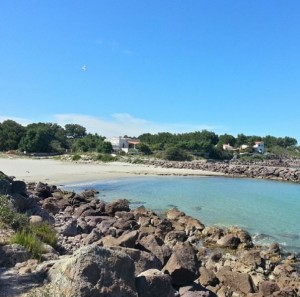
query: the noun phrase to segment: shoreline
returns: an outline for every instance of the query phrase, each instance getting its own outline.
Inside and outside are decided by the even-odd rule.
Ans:
[[[95,163],[87,163],[64,161],[49,159],[5,158],[0,158],[0,171],[1,171],[10,176],[14,176],[16,179],[28,182],[36,182],[37,180],[51,184],[59,184],[83,182],[121,178],[125,177],[144,176],[217,176],[226,176],[225,173],[209,171],[198,169],[164,168],[154,165],[134,164],[123,162]]]

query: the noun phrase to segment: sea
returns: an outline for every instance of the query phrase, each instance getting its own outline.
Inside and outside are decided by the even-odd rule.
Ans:
[[[196,218],[206,225],[216,225],[226,227],[234,225],[239,226],[250,232],[256,244],[267,245],[276,241],[288,252],[300,253],[300,184],[257,179],[217,177],[140,176],[139,176],[112,180],[101,180],[88,183],[82,183],[66,185],[66,189],[78,192],[91,188],[99,191],[99,198],[107,202],[122,198],[129,199],[132,209],[142,205],[159,213],[163,213],[168,209],[176,207],[187,214]]]

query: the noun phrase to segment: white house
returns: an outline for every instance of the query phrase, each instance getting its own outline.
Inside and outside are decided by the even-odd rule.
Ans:
[[[127,153],[128,153],[129,149],[133,149],[137,148],[135,146],[141,142],[137,139],[133,138],[122,137],[120,136],[118,137],[114,137],[106,139],[105,140],[105,141],[111,142],[112,146],[115,151],[119,151],[121,150]]]
[[[260,141],[256,141],[254,147],[253,145],[253,150],[256,152],[263,154],[265,150],[264,142]]]

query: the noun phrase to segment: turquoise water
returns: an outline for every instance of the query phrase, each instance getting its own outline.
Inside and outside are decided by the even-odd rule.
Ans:
[[[217,225],[224,226],[237,225],[249,231],[257,243],[268,244],[272,242],[278,242],[288,250],[298,252],[300,251],[300,185],[263,180],[246,179],[215,177],[137,177],[133,178],[126,178],[110,181],[102,181],[86,184],[69,185],[68,189],[79,191],[88,188],[98,189],[100,200],[109,201],[121,198],[126,198],[133,202],[132,207],[141,205],[158,211],[162,211],[175,206],[187,214],[197,218],[207,225]]]

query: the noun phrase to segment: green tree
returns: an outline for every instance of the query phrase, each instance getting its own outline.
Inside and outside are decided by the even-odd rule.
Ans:
[[[56,124],[50,123],[34,123],[30,124],[26,127],[26,132],[19,144],[19,148],[24,151],[31,152],[41,152],[45,153],[58,152],[63,152],[67,145],[67,143],[64,129],[60,126]]]
[[[108,154],[113,152],[113,148],[111,142],[103,141],[98,145],[97,150],[99,151],[97,152]]]
[[[262,138],[262,139],[266,147],[270,148],[276,146],[277,144],[277,138],[273,136],[269,135],[266,136]]]
[[[236,140],[236,146],[240,146],[244,144],[247,144],[248,142],[248,137],[241,133],[242,134],[238,134]]]
[[[25,129],[23,126],[12,120],[7,120],[2,122],[2,125],[0,122],[0,151],[14,150],[18,149],[18,146],[21,139],[25,133]]]
[[[236,140],[237,139],[233,136],[228,134],[224,134],[219,136],[218,147],[222,147],[224,143],[225,144],[230,144],[231,146],[235,146]]]
[[[80,125],[76,124],[66,124],[65,127],[66,136],[69,138],[75,138],[73,139],[80,138],[81,138],[87,135],[86,130],[86,128]]]
[[[296,146],[297,144],[297,140],[294,138],[289,137],[285,137],[283,138],[279,137],[277,140],[277,145],[285,148],[293,146]]]
[[[150,155],[152,152],[149,146],[150,145],[148,145],[145,143],[142,142],[136,145],[136,149],[137,149],[142,153],[146,155]]]

